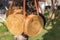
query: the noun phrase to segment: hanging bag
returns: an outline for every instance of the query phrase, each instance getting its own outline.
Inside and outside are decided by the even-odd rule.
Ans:
[[[39,16],[37,3],[36,0],[34,0],[35,6],[36,6],[37,14],[37,15],[32,14],[32,13],[28,16],[27,17],[25,23],[25,32],[28,36],[32,37],[36,37],[37,35],[41,34],[42,30],[43,32],[43,27],[44,23],[42,18],[43,17]]]
[[[24,19],[22,13],[22,9],[16,8],[15,9],[13,8],[14,0],[12,0],[12,4],[11,2],[8,12],[7,10],[7,15],[6,22],[5,23],[10,33],[12,33],[14,35],[18,35],[22,34],[23,30],[24,23]]]

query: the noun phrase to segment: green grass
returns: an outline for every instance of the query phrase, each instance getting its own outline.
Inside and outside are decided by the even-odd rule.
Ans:
[[[9,32],[5,25],[3,24],[5,23],[0,23],[0,40],[13,40],[13,37],[11,33],[9,33]]]

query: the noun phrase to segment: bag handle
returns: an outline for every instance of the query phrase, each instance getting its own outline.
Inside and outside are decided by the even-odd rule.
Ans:
[[[10,4],[9,9],[12,9],[14,2],[14,0],[12,0],[12,3]]]
[[[14,1],[16,0],[12,0],[12,2],[9,7],[10,12],[12,8],[13,10]],[[13,16],[18,12],[22,10],[19,9],[18,10],[14,10]]]
[[[38,0],[34,0],[35,5],[37,13],[38,16],[39,14],[39,7],[37,1]]]
[[[26,0],[24,0],[23,3],[23,17],[26,18]]]
[[[12,2],[9,7],[8,11],[6,13],[6,17],[7,17],[12,13],[10,13],[14,3],[14,0],[12,0]]]
[[[23,17],[26,18],[26,0],[23,0]],[[14,1],[15,0],[12,0],[12,4],[10,6],[10,10],[12,8]],[[13,15],[17,13],[15,11],[15,13]],[[18,11],[17,10],[17,12],[18,12]]]

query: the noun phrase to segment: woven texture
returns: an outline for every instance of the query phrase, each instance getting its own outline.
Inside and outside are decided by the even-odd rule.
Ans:
[[[9,10],[7,11],[7,18],[6,18],[6,22],[5,23],[6,23],[6,25],[9,31],[10,31],[13,35],[21,35],[22,33],[26,34],[27,36],[30,36],[30,37],[36,37],[38,35],[41,34],[42,31],[43,31],[43,26],[44,26],[44,23],[42,17],[38,16],[38,14],[36,15],[33,14],[33,12],[30,15],[26,16],[26,11],[25,11],[26,9],[25,8],[26,5],[25,5],[25,0],[24,0],[24,8],[23,9],[19,9],[19,8],[13,8],[13,6],[10,7]],[[36,2],[35,3],[36,6],[37,6]],[[36,7],[37,10],[37,7]],[[13,5],[13,3],[12,4]],[[36,0],[35,0],[36,1]],[[38,13],[38,12],[37,13]]]
[[[44,26],[42,18],[39,16],[35,15],[31,14],[33,15],[29,15],[26,20],[25,23],[25,32],[28,36],[33,37],[37,36],[37,35],[41,34],[41,33],[43,30],[43,24]]]
[[[15,9],[12,14],[7,17],[6,20],[6,25],[9,31],[14,35],[18,35],[22,34],[23,30],[24,23],[23,16],[22,14],[18,14],[22,12],[18,9]]]

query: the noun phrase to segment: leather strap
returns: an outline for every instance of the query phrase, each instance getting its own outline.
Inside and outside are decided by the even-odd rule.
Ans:
[[[23,5],[23,15],[25,19],[26,16],[26,0],[24,0]]]
[[[37,15],[39,15],[39,11],[38,2],[37,0],[34,0],[35,5],[37,13]]]
[[[9,9],[12,9],[13,5],[15,0],[12,0],[12,3],[10,4]]]

